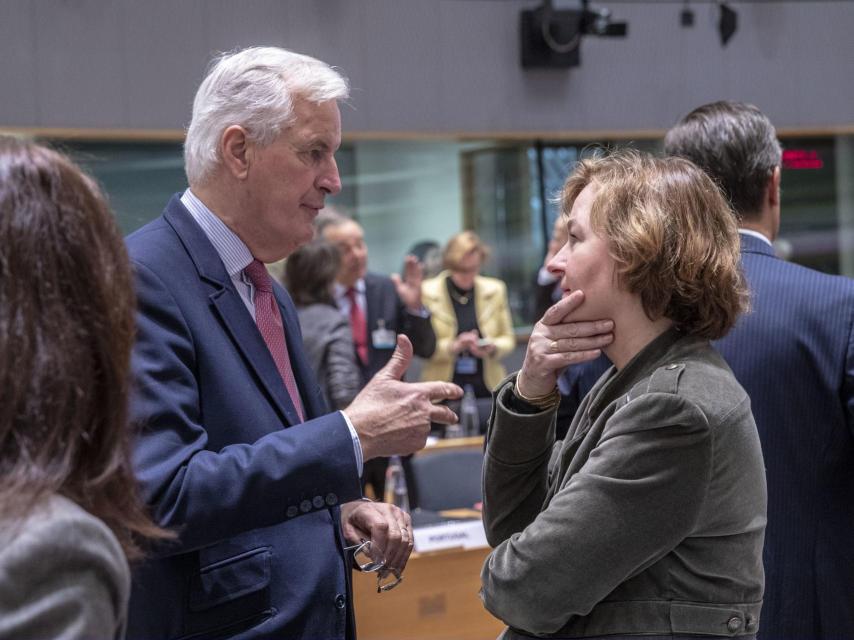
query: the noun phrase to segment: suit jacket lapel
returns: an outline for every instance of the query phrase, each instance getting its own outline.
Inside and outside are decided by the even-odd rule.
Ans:
[[[450,326],[457,327],[457,321],[456,316],[453,310],[453,304],[448,291],[446,277],[440,277],[446,273],[444,271],[435,282],[436,286],[435,291],[428,293],[425,297],[434,301],[431,310],[431,314],[436,318]]]
[[[254,321],[235,288],[217,252],[176,196],[170,202],[164,214],[165,219],[173,228],[193,260],[201,279],[213,286],[209,297],[214,314],[219,317],[230,337],[258,377],[263,387],[285,423],[291,425],[299,423],[298,416],[273,359]],[[291,339],[288,335],[288,346],[291,350]]]
[[[483,326],[493,314],[493,307],[496,300],[497,289],[486,289],[483,280],[478,277],[475,281],[475,307],[478,325],[483,331]]]

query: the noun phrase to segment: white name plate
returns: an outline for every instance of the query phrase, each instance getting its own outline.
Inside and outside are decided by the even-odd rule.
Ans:
[[[419,553],[452,548],[476,548],[488,546],[482,521],[478,520],[468,520],[457,522],[451,522],[425,527],[414,528],[414,550]]]

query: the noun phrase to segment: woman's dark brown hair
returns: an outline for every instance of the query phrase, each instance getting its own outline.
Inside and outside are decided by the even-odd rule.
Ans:
[[[340,267],[340,253],[335,246],[321,239],[317,239],[294,252],[287,259],[285,267],[285,280],[287,289],[297,306],[306,306],[312,304],[327,304],[335,307],[331,286]]]
[[[140,538],[167,536],[148,517],[139,498],[129,454],[127,412],[135,302],[131,272],[124,244],[111,212],[95,183],[64,156],[31,142],[0,136],[0,511],[5,518],[25,516],[41,498],[58,492],[108,524],[130,559],[139,556]]]

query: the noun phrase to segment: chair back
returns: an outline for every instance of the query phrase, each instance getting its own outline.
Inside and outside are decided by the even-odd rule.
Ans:
[[[431,452],[425,455],[416,455],[411,459],[412,475],[419,508],[432,511],[462,508],[471,508],[482,499],[481,478],[483,462],[483,452],[479,449],[465,449],[457,450],[453,450]]]

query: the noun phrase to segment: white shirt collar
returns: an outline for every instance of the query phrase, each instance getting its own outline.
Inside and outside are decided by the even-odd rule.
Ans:
[[[336,281],[334,284],[334,296],[336,300],[338,300],[345,297],[349,288]],[[356,281],[353,287],[358,294],[364,295],[366,290],[366,285],[363,277]]]
[[[742,234],[754,237],[763,241],[769,246],[773,247],[773,243],[766,236],[759,232],[750,229],[740,228],[737,230]]]
[[[230,277],[234,278],[255,259],[250,251],[240,238],[215,214],[188,188],[181,196],[181,201],[211,242],[221,259]]]

